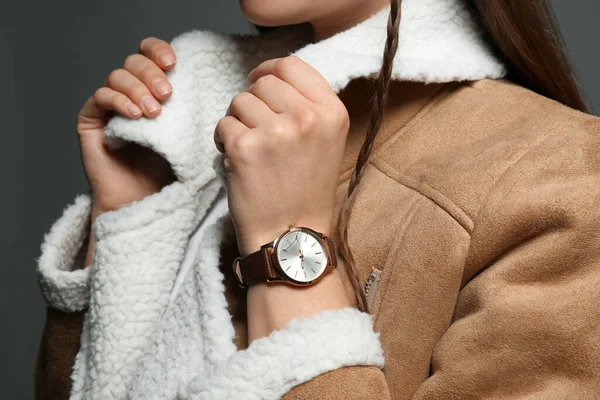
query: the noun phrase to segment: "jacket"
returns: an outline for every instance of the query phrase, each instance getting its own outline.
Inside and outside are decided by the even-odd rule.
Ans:
[[[178,180],[154,195],[98,218],[93,227],[89,226],[90,197],[80,194],[46,234],[38,264],[41,287],[49,309],[39,360],[39,397],[85,399],[131,398],[158,399],[468,399],[472,398],[543,399],[594,399],[600,392],[600,352],[598,311],[600,275],[600,119],[574,110],[503,79],[507,70],[482,39],[479,29],[459,0],[405,1],[390,101],[350,218],[349,237],[362,281],[367,289],[370,315],[350,307],[290,321],[284,328],[247,345],[245,291],[235,284],[230,265],[238,254],[228,213],[209,220],[225,184],[212,136],[215,123],[223,116],[232,96],[246,88],[245,74],[262,60],[293,53],[321,72],[348,105],[351,122],[336,199],[336,216],[368,121],[368,110],[354,105],[380,64],[388,9],[354,27],[319,43],[308,43],[310,33],[302,27],[281,28],[264,37],[228,36],[196,31],[184,34],[172,41],[179,61],[169,77],[175,91],[157,120],[113,118],[105,131],[106,144],[113,147],[130,140],[150,147],[170,161]],[[91,266],[78,270],[89,230],[94,229],[97,241]],[[355,298],[348,278],[344,283],[350,300]]]

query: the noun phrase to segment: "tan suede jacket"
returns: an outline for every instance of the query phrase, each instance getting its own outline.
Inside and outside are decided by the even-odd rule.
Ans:
[[[354,366],[333,370],[292,389],[284,399],[598,399],[600,390],[600,119],[574,110],[504,80],[483,80],[475,82],[428,85],[397,83],[392,88],[392,100],[357,197],[350,224],[349,237],[370,302],[371,311],[385,351],[386,365],[383,371],[373,366]],[[39,367],[41,390],[51,398],[67,398],[70,370],[78,345],[82,316],[49,310]],[[223,269],[227,279],[227,295],[240,349],[246,347],[245,292],[236,285],[229,267],[238,253],[235,247],[222,249]],[[339,208],[366,123],[366,112],[357,112],[348,101],[352,121],[337,204]],[[343,95],[357,96],[361,90],[359,83],[349,86]],[[355,299],[350,282],[345,280],[349,298]]]
[[[435,83],[397,81],[392,84],[389,105],[351,215],[348,233],[360,273],[360,279],[368,291],[369,308],[385,354],[385,367],[354,365],[333,369],[290,389],[284,400],[316,399],[600,399],[600,147],[600,119],[569,108],[504,79],[476,79],[471,81]],[[38,360],[37,391],[39,399],[61,399],[69,397],[71,372],[80,341],[84,311],[66,312],[49,307]],[[336,217],[367,125],[368,111],[363,100],[367,79],[355,79],[339,93],[349,110],[351,124],[335,208]],[[235,327],[235,345],[239,350],[247,348],[245,292],[236,285],[230,267],[238,252],[234,245],[222,246],[220,263],[225,279],[227,305]],[[351,283],[344,274],[348,297],[356,304]]]

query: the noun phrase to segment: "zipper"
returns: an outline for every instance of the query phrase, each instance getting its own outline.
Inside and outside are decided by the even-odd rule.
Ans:
[[[372,271],[368,277],[366,281],[364,286],[367,302],[367,308],[370,312],[373,303],[379,282],[382,272],[379,268],[373,267]]]

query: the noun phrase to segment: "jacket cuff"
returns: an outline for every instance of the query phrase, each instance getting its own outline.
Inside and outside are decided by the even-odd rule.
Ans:
[[[82,251],[89,235],[90,227],[91,199],[89,195],[80,195],[75,198],[75,202],[67,207],[60,218],[54,223],[49,232],[45,235],[41,248],[41,254],[38,260],[37,268],[40,285],[43,296],[48,306],[66,312],[79,311],[84,309],[88,306],[89,298],[89,268],[80,269],[77,263],[83,263]]]
[[[313,316],[290,320],[283,329],[274,331],[268,336],[255,340],[244,350],[237,352],[218,366],[208,379],[193,380],[188,387],[190,397],[197,396],[202,399],[235,398],[279,398],[292,388],[321,374],[342,367],[358,365],[372,365],[383,369],[384,363],[383,351],[379,339],[379,333],[374,330],[371,315],[349,306],[343,309],[325,310]]]

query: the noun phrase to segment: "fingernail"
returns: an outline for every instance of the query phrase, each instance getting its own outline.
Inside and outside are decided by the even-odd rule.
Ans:
[[[160,78],[158,78],[153,81],[154,88],[159,95],[165,95],[172,92],[172,88],[170,84],[164,79]]]
[[[160,108],[160,104],[151,96],[147,95],[142,98],[142,102],[145,109],[147,113],[152,113],[156,111]]]
[[[250,71],[247,77],[247,79],[250,83],[251,81],[253,72],[256,70],[254,69]]]
[[[160,53],[158,58],[162,65],[166,67],[170,66],[174,64],[175,64],[175,58],[173,54],[167,51],[163,51],[165,52]]]
[[[130,113],[134,116],[139,116],[142,112],[140,108],[132,102],[130,100],[126,105],[127,108]]]

